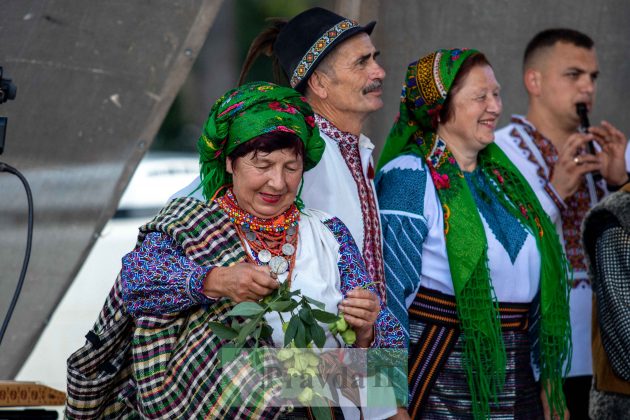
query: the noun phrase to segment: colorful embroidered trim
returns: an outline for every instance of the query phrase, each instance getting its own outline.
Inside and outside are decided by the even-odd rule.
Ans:
[[[359,148],[359,137],[340,130],[319,114],[315,114],[315,120],[321,132],[337,142],[341,154],[356,184],[361,208],[363,224],[363,257],[369,274],[373,281],[377,283],[380,298],[382,302],[386,302],[386,294],[381,239],[381,230],[375,195],[370,181],[366,177],[363,170]]]
[[[418,62],[416,77],[418,87],[422,93],[425,102],[430,104],[436,102],[441,98],[445,98],[448,93],[441,82],[439,70],[439,65],[442,53],[439,51],[421,58]]]
[[[345,19],[325,32],[311,47],[304,55],[294,71],[290,81],[291,87],[295,88],[300,83],[321,54],[324,51],[344,32],[350,29],[358,26],[358,22]]]
[[[558,203],[556,194],[549,186],[555,165],[559,158],[557,150],[549,140],[520,118],[513,116],[511,120],[512,123],[521,125],[539,150],[549,170],[549,178],[545,173],[539,162],[533,159],[529,158],[537,167],[537,174],[545,182],[544,189],[556,204],[560,211],[566,256],[575,273],[588,271],[581,240],[581,225],[584,218],[591,206],[587,182],[583,179],[574,194],[566,198],[563,203]],[[586,277],[574,278],[571,284],[573,290],[583,284],[589,286],[591,281]],[[596,195],[599,201],[605,194],[605,189],[601,181],[595,184]],[[516,138],[520,139],[519,148],[530,151],[526,143],[517,134]]]

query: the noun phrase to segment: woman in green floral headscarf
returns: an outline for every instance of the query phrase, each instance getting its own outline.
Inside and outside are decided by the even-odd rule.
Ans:
[[[539,418],[544,412],[563,413],[565,404],[561,385],[571,353],[566,261],[553,225],[542,209],[536,197],[517,169],[493,143],[495,129],[502,107],[498,85],[491,67],[485,56],[476,50],[437,50],[409,65],[401,97],[400,116],[392,128],[379,163],[380,170],[376,181],[384,235],[384,253],[388,291],[388,304],[405,329],[410,348],[409,371],[410,402],[408,410],[412,418],[499,418]],[[529,361],[534,362],[545,389],[539,393]]]
[[[335,314],[342,310],[344,337],[356,347],[403,347],[402,329],[378,298],[359,252],[345,225],[336,217],[300,205],[299,192],[303,172],[315,166],[323,154],[324,143],[315,124],[312,109],[296,90],[258,81],[229,91],[214,104],[198,141],[204,201],[189,197],[173,199],[152,221],[141,227],[137,247],[123,258],[123,268],[96,326],[97,348],[88,344],[69,360],[68,414],[72,417],[89,417],[210,418],[277,418],[291,405],[284,399],[282,378],[272,356],[261,356],[256,370],[247,357],[232,358],[226,340],[237,337],[247,347],[283,347],[293,339],[301,347],[312,341],[323,349],[342,346],[322,320],[332,321],[314,310],[300,309],[300,318],[282,319],[278,311],[293,305],[289,300],[263,300],[279,287],[297,299],[296,293],[322,303],[322,309]],[[243,310],[255,316],[268,307],[274,310],[263,315],[265,325],[229,316],[236,303],[246,301]],[[125,352],[117,355],[107,372],[101,370],[107,360],[102,353],[118,342],[126,343]],[[132,332],[133,336],[111,338],[111,330]],[[298,399],[306,405],[313,391],[308,387]],[[397,412],[394,400],[388,411]],[[308,367],[314,373],[312,359]]]

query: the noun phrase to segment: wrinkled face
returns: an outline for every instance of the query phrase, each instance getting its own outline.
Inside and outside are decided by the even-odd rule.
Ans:
[[[233,176],[233,191],[239,206],[244,210],[257,217],[268,218],[280,215],[294,202],[301,180],[303,172],[303,158],[290,149],[281,149],[269,153],[259,152],[252,152],[233,161],[229,157],[226,164],[227,170]]]
[[[556,123],[568,129],[575,129],[579,124],[579,119],[576,112],[576,104],[582,102],[586,103],[589,110],[593,107],[596,90],[596,81],[599,71],[595,49],[587,49],[567,43],[558,42],[543,57],[544,62],[539,66],[540,85],[537,93],[540,106],[544,107],[544,111],[553,117]]]
[[[357,114],[362,117],[381,108],[384,104],[381,98],[382,92],[382,82],[385,76],[385,71],[375,60],[378,54],[367,33],[361,33],[347,39],[339,45],[331,58],[331,66],[334,72],[325,75],[327,92],[326,104],[333,108],[336,113]]]
[[[438,132],[447,142],[456,142],[462,147],[478,151],[494,141],[494,133],[502,108],[502,103],[500,95],[500,87],[490,66],[480,65],[471,68],[468,74],[462,79],[459,89],[451,98],[452,116],[447,122],[439,125]]]

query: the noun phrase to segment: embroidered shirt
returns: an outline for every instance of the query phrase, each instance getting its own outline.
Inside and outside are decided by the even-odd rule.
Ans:
[[[511,128],[509,134],[521,149],[525,151],[528,161],[536,165],[536,173],[543,180],[545,192],[551,197],[559,210],[566,255],[574,272],[586,273],[586,265],[585,256],[581,245],[580,232],[582,222],[587,212],[595,203],[591,203],[589,187],[585,176],[574,194],[563,201],[552,189],[551,182],[555,165],[558,160],[558,152],[549,139],[546,138],[539,132],[526,120],[519,116],[513,116],[511,121],[516,127]],[[595,192],[598,201],[606,194],[605,182],[601,181],[596,183]],[[585,275],[580,275],[574,279],[573,287],[578,287],[580,282],[590,282]],[[523,135],[523,131],[530,138],[543,162],[536,158],[537,153],[531,150],[530,144]],[[505,150],[501,141],[497,137],[497,144]]]
[[[444,211],[439,199],[433,178],[429,174],[427,164],[417,156],[401,155],[385,165],[376,177],[376,189],[378,194],[383,229],[384,259],[389,308],[402,324],[408,340],[409,336],[408,308],[414,300],[418,288],[422,286],[454,296],[454,291],[446,248],[446,240],[444,232]],[[510,215],[485,202],[478,210],[482,221],[488,245],[488,267],[494,291],[499,302],[511,302],[530,303],[534,298],[539,288],[540,266],[540,257],[535,238]],[[492,194],[476,179],[475,193]],[[510,244],[506,239],[506,229],[515,236]],[[498,200],[488,197],[491,202]],[[504,223],[500,228],[497,223]]]
[[[373,187],[374,170],[372,162],[369,158],[365,168],[361,154],[361,137],[340,130],[324,117],[315,113],[315,119],[321,133],[334,141],[340,153],[355,184],[361,214],[354,214],[354,218],[361,218],[363,227],[362,236],[355,236],[355,240],[362,243],[362,254],[370,277],[379,284],[379,291],[381,296],[385,297],[385,288],[383,282],[381,231],[375,195]],[[328,200],[344,201],[348,198],[340,194],[336,196],[328,196]],[[324,206],[323,210],[329,211]]]
[[[128,312],[135,316],[146,314],[163,314],[185,310],[195,305],[209,304],[215,301],[202,294],[203,280],[209,268],[199,266],[184,255],[183,249],[164,233],[148,233],[142,244],[124,257],[121,276],[125,306]],[[306,295],[325,303],[328,311],[336,312],[337,305],[354,287],[363,287],[371,283],[360,254],[347,228],[339,219],[327,217],[324,221],[304,215],[300,221],[300,241],[298,245],[295,266],[293,271],[292,288],[298,288]],[[381,310],[375,324],[375,339],[372,347],[401,347],[403,343],[403,332],[398,322],[381,301]],[[279,340],[282,331],[279,318],[274,314],[270,314],[267,320],[274,329],[274,340]],[[335,272],[331,272],[325,261],[336,261]],[[367,289],[377,293],[376,287],[372,285]],[[311,214],[324,214],[313,210],[306,210]],[[330,238],[320,238],[322,232],[326,233]],[[331,252],[335,253],[329,258],[325,255]],[[327,347],[333,344],[327,342]]]
[[[495,142],[519,169],[536,194],[544,209],[556,226],[557,232],[564,241],[566,255],[573,269],[570,299],[570,309],[573,349],[569,377],[592,374],[591,331],[592,289],[586,270],[585,257],[580,241],[580,226],[587,210],[591,205],[590,194],[601,196],[602,188],[599,184],[596,191],[590,191],[585,180],[577,193],[565,201],[560,198],[550,181],[558,156],[555,147],[528,121],[523,116],[513,115],[510,124],[495,133]]]

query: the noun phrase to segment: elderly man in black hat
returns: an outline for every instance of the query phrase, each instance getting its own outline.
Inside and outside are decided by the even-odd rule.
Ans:
[[[342,219],[349,228],[363,256],[372,279],[383,284],[381,234],[376,200],[372,180],[374,173],[371,155],[374,147],[370,140],[361,134],[363,124],[369,115],[383,106],[381,95],[385,71],[376,61],[378,53],[371,41],[370,36],[376,22],[371,22],[364,26],[322,8],[314,8],[301,13],[282,26],[273,45],[272,52],[277,58],[292,87],[304,94],[315,112],[315,118],[326,145],[324,156],[312,174],[305,175],[302,197],[309,206],[323,210]],[[381,295],[384,299],[384,288],[380,287]]]
[[[368,138],[361,134],[363,124],[369,115],[383,106],[381,95],[385,70],[375,61],[379,53],[371,42],[370,35],[376,23],[371,22],[364,26],[325,9],[317,7],[306,10],[288,21],[277,21],[254,40],[244,64],[239,84],[243,82],[250,66],[261,53],[272,57],[278,73],[283,73],[292,87],[304,94],[315,112],[315,120],[326,143],[325,152],[319,164],[305,175],[301,197],[308,207],[322,210],[341,219],[348,227],[362,253],[370,276],[378,285],[381,299],[385,303],[385,291],[382,258],[381,234],[377,203],[372,181],[374,176],[372,153],[374,146]],[[175,196],[201,194],[198,179]],[[220,296],[221,272],[211,272],[211,276],[216,276],[217,294]],[[244,296],[253,293],[244,285],[240,290]],[[257,287],[265,282],[256,279]],[[239,295],[234,288],[230,293]],[[259,275],[252,271],[252,277]]]

